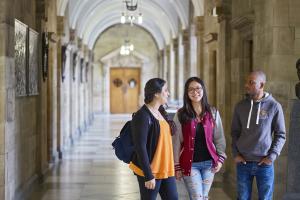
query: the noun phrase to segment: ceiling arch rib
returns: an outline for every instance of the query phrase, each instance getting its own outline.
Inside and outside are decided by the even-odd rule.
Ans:
[[[111,18],[106,21],[101,21],[95,26],[93,31],[89,34],[91,35],[87,35],[85,39],[89,39],[86,42],[87,46],[88,44],[89,49],[93,49],[94,46],[99,36],[100,35],[108,28],[112,26],[112,25],[119,24],[119,16],[117,17]],[[145,21],[142,25],[141,23],[141,27],[148,31],[153,37],[156,42],[159,49],[162,50],[164,47],[165,43],[164,38],[159,29],[159,28],[149,22]]]
[[[112,3],[111,1],[120,1],[116,0],[112,0],[108,1],[102,1],[102,3],[98,3],[96,7],[89,7],[92,9],[86,10],[81,14],[79,19],[76,24],[76,28],[79,34],[79,37],[83,37],[84,32],[94,26],[93,24],[97,23],[98,21],[103,19],[104,15],[105,17],[116,14],[120,17],[121,12],[117,12],[120,6],[116,3]],[[164,35],[172,33],[172,37],[176,37],[178,30],[177,28],[178,24],[178,18],[173,19],[171,16],[167,16],[167,13],[165,12],[159,7],[154,3],[148,3],[150,2],[141,4],[141,9],[143,12],[144,20],[151,20],[157,24],[161,28]]]
[[[204,16],[204,0],[192,0],[192,1],[194,8],[195,13],[193,14],[196,16]]]
[[[58,4],[57,9],[57,15],[60,16],[64,16],[65,14],[66,9],[69,1],[67,0],[57,0],[57,6]]]
[[[169,18],[174,20],[175,22],[176,28],[178,23],[178,19],[180,19],[182,25],[186,26],[187,25],[188,17],[188,10],[184,8],[184,2],[183,4],[181,0],[176,0],[171,2],[168,0],[144,0],[139,2],[142,7],[145,3],[147,5],[146,9],[150,9],[148,7],[149,4],[152,4],[152,8],[154,6],[158,7],[158,9],[156,8],[153,10],[158,14],[162,11],[166,13],[166,14]],[[102,3],[107,2],[110,4],[114,4],[118,5],[118,9],[121,13],[124,7],[124,3],[123,5],[119,0],[111,1],[113,0],[69,0],[73,3],[70,4],[76,4],[77,6],[68,7],[71,9],[70,14],[70,22],[72,28],[75,28],[77,20],[85,13],[90,13],[89,8],[93,8],[97,7],[97,5]],[[104,8],[104,6],[103,5],[100,9]],[[68,0],[63,0],[66,1]]]
[[[90,39],[87,38],[95,34],[95,27],[101,28],[102,27],[97,25],[99,24],[103,24],[101,25],[106,26],[106,22],[107,23],[111,22],[108,20],[113,20],[114,24],[116,24],[120,23],[120,17],[118,12],[108,12],[105,14],[106,13],[102,13],[103,17],[102,15],[101,18],[95,18],[97,22],[98,23],[85,24],[87,25],[81,28],[83,29],[79,29],[77,34],[82,38],[83,38],[85,43],[86,42]],[[159,35],[162,35],[164,39],[165,44],[169,44],[171,39],[170,29],[163,27],[163,24],[154,23],[151,19],[150,21],[146,16],[143,23],[147,23],[148,27],[147,29],[153,29],[153,31],[148,31],[152,33],[155,32],[159,32]],[[145,15],[149,15],[149,13],[145,12]]]
[[[182,27],[180,28],[185,29],[186,29],[188,25],[188,6],[185,6],[185,5],[181,3],[185,1],[178,0],[175,0],[176,3],[173,4],[179,16]]]

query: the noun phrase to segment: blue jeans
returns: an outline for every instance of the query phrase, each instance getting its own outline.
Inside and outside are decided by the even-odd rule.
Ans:
[[[155,200],[159,192],[160,195],[162,200],[178,200],[178,196],[175,177],[169,177],[166,179],[156,179],[155,189],[153,190],[147,189],[145,186],[145,178],[137,175],[138,182],[139,184],[140,194],[141,200]]]
[[[273,188],[274,182],[274,168],[273,164],[269,165],[263,164],[259,166],[257,162],[247,162],[246,164],[238,163],[237,166],[237,179],[238,199],[241,200],[251,200],[252,185],[254,177],[256,178],[257,188],[258,190],[259,200],[272,200],[272,195],[274,187]]]
[[[190,200],[197,200],[208,199],[208,194],[212,184],[214,177],[214,173],[210,170],[212,170],[212,161],[210,160],[208,161],[198,162],[192,163],[191,174],[190,176],[184,176],[183,178],[187,189],[189,194]]]

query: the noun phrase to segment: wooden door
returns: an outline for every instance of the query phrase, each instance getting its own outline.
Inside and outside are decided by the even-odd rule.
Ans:
[[[123,68],[111,68],[110,71],[110,112],[113,113],[132,113],[137,111],[138,107],[139,98],[140,84],[140,69],[138,68],[127,68],[121,67]]]

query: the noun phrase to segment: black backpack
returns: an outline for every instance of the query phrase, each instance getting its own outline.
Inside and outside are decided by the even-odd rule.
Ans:
[[[134,146],[132,141],[131,128],[131,120],[129,121],[127,121],[123,127],[120,132],[120,136],[116,137],[112,144],[114,151],[115,149],[115,154],[119,160],[121,160],[126,163],[130,163],[134,150]]]

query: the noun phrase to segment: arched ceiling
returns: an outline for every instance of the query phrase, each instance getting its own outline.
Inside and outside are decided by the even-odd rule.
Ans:
[[[69,17],[70,27],[76,30],[78,36],[83,39],[84,44],[88,45],[89,48],[92,49],[99,36],[104,30],[115,24],[119,24],[120,22],[121,13],[124,11],[125,5],[123,0],[57,0],[58,9],[57,11],[59,16],[64,16],[67,8]],[[143,15],[143,23],[140,25],[152,34],[158,45],[159,49],[163,49],[164,46],[170,43],[171,39],[177,37],[179,26],[180,23],[182,29],[186,29],[188,25],[189,7],[189,0],[138,0],[138,8]],[[204,12],[198,10],[203,8],[203,0],[192,0],[195,10],[195,15],[198,16]]]

